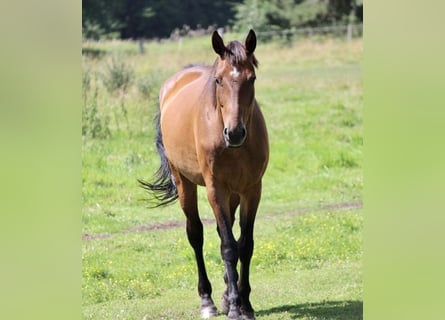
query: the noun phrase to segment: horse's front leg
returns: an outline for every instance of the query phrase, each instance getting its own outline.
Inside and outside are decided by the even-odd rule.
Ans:
[[[207,183],[207,194],[209,202],[214,212],[221,241],[221,256],[225,266],[225,274],[227,285],[227,303],[228,301],[227,319],[240,319],[240,301],[237,283],[238,279],[237,264],[239,256],[237,242],[234,237],[232,231],[233,219],[230,208],[230,192],[222,186],[213,182],[211,183]]]
[[[233,226],[235,218],[235,214],[240,202],[240,198],[238,194],[232,193],[231,197],[230,198],[230,204],[231,224],[232,229],[234,227]],[[227,274],[225,271],[224,275],[224,279],[226,286],[226,288],[223,294],[221,302],[221,311],[226,315],[229,311],[228,290],[227,286],[228,282]],[[219,228],[217,228],[218,233],[220,236]]]
[[[240,237],[238,241],[239,256],[240,262],[240,278],[238,284],[239,291],[241,302],[241,310],[240,310],[244,320],[254,320],[255,318],[254,311],[250,302],[250,295],[251,289],[249,279],[249,275],[250,263],[254,247],[253,233],[254,229],[254,223],[261,195],[261,182],[249,189],[247,193],[241,196],[240,221]]]

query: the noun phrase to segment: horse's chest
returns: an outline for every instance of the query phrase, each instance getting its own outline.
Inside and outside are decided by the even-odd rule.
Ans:
[[[235,154],[235,156],[228,156],[214,159],[211,163],[211,170],[214,177],[219,181],[228,186],[235,191],[241,191],[256,183],[261,179],[263,171],[255,160],[245,156],[244,154],[240,153],[239,155]]]

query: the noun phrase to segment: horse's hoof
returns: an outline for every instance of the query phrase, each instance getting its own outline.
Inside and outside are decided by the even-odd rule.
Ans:
[[[249,309],[248,307],[246,311],[246,308],[242,306],[240,307],[240,311],[242,316],[242,320],[256,320],[254,312],[254,311],[251,307],[249,302]]]
[[[234,306],[232,306],[228,312],[227,316],[227,320],[242,320],[242,317],[239,311],[239,308]]]
[[[242,316],[238,313],[237,312],[231,313],[233,312],[229,312],[226,319],[229,320],[242,320]]]
[[[209,306],[205,306],[201,307],[200,311],[200,315],[202,319],[208,319],[212,317],[216,317],[218,315],[217,308],[213,305],[207,305]]]
[[[242,312],[242,316],[241,319],[244,320],[256,320],[256,318],[254,314],[254,312]]]
[[[223,295],[221,301],[221,311],[222,313],[227,315],[229,312],[229,302],[226,297],[227,296]]]

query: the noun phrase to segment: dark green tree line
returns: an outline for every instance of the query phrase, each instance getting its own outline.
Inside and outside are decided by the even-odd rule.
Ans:
[[[352,19],[358,22],[363,21],[363,2],[359,0],[251,0],[237,1],[215,0],[211,1],[205,0],[82,0],[82,25],[83,37],[88,39],[111,38],[136,39],[141,38],[168,37],[175,28],[181,28],[186,25],[195,30],[198,26],[205,28],[212,25],[220,27],[231,26],[244,31],[248,28],[254,28],[258,31],[269,31],[285,29],[296,27],[325,25],[348,22]]]
[[[359,0],[244,0],[243,2],[235,6],[235,13],[234,24],[235,28],[240,30],[250,28],[264,32],[294,28],[324,26],[329,25],[344,24],[350,22],[363,22],[363,2]]]
[[[188,25],[193,29],[199,25],[205,27],[211,25],[226,26],[233,15],[233,7],[230,2],[222,0],[214,0],[212,1],[204,0],[94,0],[82,0],[82,23],[83,37],[96,39],[101,38],[120,38],[129,39],[161,37],[168,37],[175,28],[180,28],[184,25]]]

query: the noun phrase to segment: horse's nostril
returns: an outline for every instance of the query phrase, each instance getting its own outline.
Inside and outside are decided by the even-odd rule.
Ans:
[[[224,139],[225,137],[227,143],[232,147],[237,147],[242,145],[246,137],[247,133],[246,129],[244,125],[238,125],[234,130],[230,130],[227,126],[223,129]]]

